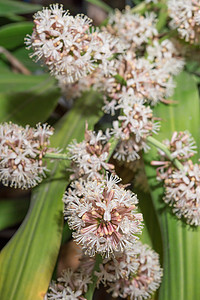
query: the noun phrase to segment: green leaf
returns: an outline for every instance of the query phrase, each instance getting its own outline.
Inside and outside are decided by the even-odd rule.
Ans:
[[[31,59],[30,59],[29,55],[31,52],[31,50],[27,50],[24,45],[23,46],[12,51],[13,56],[21,62],[27,69],[33,73],[39,72],[43,72],[42,68],[39,62],[37,63]]]
[[[108,12],[108,13],[113,11],[113,9],[108,5],[104,2],[100,0],[85,0],[88,2],[101,8],[105,11]]]
[[[63,206],[62,197],[66,187],[69,182],[65,164],[57,161],[52,164],[48,163],[48,167],[51,171],[50,176],[41,184],[33,190],[30,209],[28,215],[15,235],[2,251],[0,255],[1,274],[0,281],[0,296],[1,300],[43,300],[45,294],[47,290],[57,258],[61,242],[63,222]],[[101,105],[98,94],[93,93],[87,93],[80,99],[76,103],[73,109],[56,125],[56,132],[52,139],[52,146],[57,147],[64,148],[75,138],[79,141],[83,139],[85,128],[85,123],[86,119],[91,129],[99,118],[99,105]]]
[[[182,220],[178,220],[176,216],[172,214],[171,209],[162,201],[163,193],[163,187],[156,179],[156,171],[154,167],[150,166],[150,161],[157,159],[157,150],[152,148],[150,152],[145,155],[146,165],[146,171],[151,189],[151,194],[158,218],[161,229],[163,241],[164,257],[164,276],[159,295],[159,300],[180,299],[178,300],[198,299],[200,294],[199,286],[200,268],[200,257],[199,253],[200,245],[200,229],[191,227],[185,224]],[[161,130],[157,138],[161,141],[166,138],[170,138],[174,131],[189,130],[197,142],[199,139],[199,99],[198,90],[194,78],[190,75],[183,72],[176,78],[177,86],[172,99],[178,101],[178,104],[167,106],[161,103],[154,109],[154,113],[162,119],[162,123]],[[197,161],[197,155],[194,160]]]
[[[34,12],[41,9],[41,6],[39,5],[32,4],[19,1],[13,1],[9,0],[3,1],[5,0],[0,0],[0,16],[7,16],[17,14],[25,14]]]
[[[29,200],[26,198],[19,199],[15,198],[17,199],[8,199],[0,200],[0,230],[2,230],[8,227],[14,226],[15,225],[21,222],[24,218],[27,212],[29,205]]]
[[[31,22],[18,22],[20,23],[9,24],[1,27],[0,30],[0,45],[5,48],[9,50],[13,49],[20,46],[24,45],[25,48],[24,41],[24,39],[27,34],[31,34],[33,26],[33,23]]]
[[[46,121],[57,104],[58,99],[60,95],[59,87],[58,89],[55,79],[50,77],[49,75],[31,76],[10,73],[8,74],[0,75],[0,122],[11,121],[23,125],[29,124],[33,126],[37,123]]]

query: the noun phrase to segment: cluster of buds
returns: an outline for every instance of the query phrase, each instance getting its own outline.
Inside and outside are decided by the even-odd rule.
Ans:
[[[78,15],[74,17],[69,15],[68,11],[63,10],[62,6],[56,4],[37,12],[34,16],[34,20],[35,26],[32,35],[26,37],[26,44],[28,48],[33,50],[31,57],[36,57],[36,61],[40,60],[47,65],[53,75],[58,76],[63,82],[73,82],[85,76],[93,71],[97,63],[104,71],[106,75],[115,71],[112,60],[111,59],[114,53],[117,53],[122,51],[117,39],[112,37],[109,33],[96,31],[91,25],[91,21],[86,15]]]
[[[105,170],[112,172],[115,166],[107,162],[109,157],[110,143],[108,142],[109,138],[109,135],[104,135],[101,130],[96,133],[88,130],[86,125],[85,135],[85,139],[80,143],[74,142],[68,146],[69,157],[72,161],[71,168],[73,172],[70,179],[77,179],[81,177],[85,179],[88,178],[88,179],[97,178],[101,178]]]
[[[192,44],[199,44],[200,40],[200,4],[198,0],[169,0],[168,2],[169,14],[172,19],[170,23],[170,24],[173,29],[177,29],[179,34],[182,39],[184,39]]]
[[[42,159],[46,152],[52,150],[48,147],[49,145],[49,138],[53,133],[53,129],[46,124],[38,124],[35,129],[28,126],[24,127],[11,123],[5,123],[0,125],[0,179],[4,185],[8,186],[9,185],[12,187],[25,189],[33,187],[39,183],[45,175],[46,168],[43,164]]]
[[[145,106],[143,100],[135,98],[133,95],[127,95],[125,92],[120,100],[119,104],[116,109],[121,109],[122,114],[118,116],[118,121],[113,121],[113,128],[112,133],[119,141],[114,157],[120,160],[133,161],[141,156],[137,153],[141,150],[148,151],[149,147],[146,142],[146,138],[153,133],[157,133],[159,127],[159,123],[155,122],[151,108],[149,106]]]

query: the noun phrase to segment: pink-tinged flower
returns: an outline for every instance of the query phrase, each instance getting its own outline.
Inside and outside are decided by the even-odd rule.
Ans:
[[[47,65],[52,74],[59,77],[63,82],[67,83],[74,82],[92,72],[95,68],[97,63],[104,71],[106,75],[115,72],[115,68],[111,59],[113,53],[119,52],[124,49],[119,46],[118,39],[112,37],[109,33],[96,31],[91,26],[91,21],[86,15],[77,15],[74,17],[69,15],[68,11],[63,10],[62,5],[55,4],[38,12],[34,15],[34,20],[35,26],[32,35],[27,37],[25,41],[27,48],[33,50],[31,57],[35,57],[36,61],[40,60]]]
[[[174,132],[170,140],[167,139],[163,141],[163,144],[167,147],[171,154],[172,158],[177,159],[183,164],[187,162],[196,152],[196,144],[193,138],[189,132],[185,131],[184,132],[180,131],[181,132]],[[158,150],[159,155],[160,157],[160,161],[154,161],[153,160],[152,165],[158,166],[157,171],[157,176],[158,180],[162,180],[167,179],[169,175],[171,175],[174,170],[176,170],[173,164],[174,163],[170,161],[168,157],[162,150]]]
[[[86,300],[85,296],[83,295],[87,292],[88,286],[88,284],[91,283],[91,278],[89,275],[85,274],[83,270],[78,269],[77,271],[73,271],[69,269],[65,271],[64,271],[61,277],[59,277],[56,283],[52,282],[49,287],[49,290],[46,296],[46,300],[65,300],[63,299],[70,300]]]
[[[197,164],[193,164],[190,160],[184,164],[183,170],[179,171],[175,171],[169,176],[165,180],[165,190],[166,188],[165,194],[164,201],[172,206],[173,211],[177,216],[179,218],[184,217],[187,223],[191,225],[198,226],[200,225],[200,166]]]
[[[153,105],[155,105],[161,101],[165,102],[165,98],[170,97],[173,93],[175,85],[169,71],[163,68],[157,68],[155,63],[143,57],[141,58],[136,58],[135,54],[131,51],[127,51],[125,55],[119,57],[120,63],[117,68],[117,72],[123,80],[120,81],[117,77],[109,78],[108,77],[107,82],[102,81],[102,90],[112,99],[111,101],[115,100],[118,102],[122,95],[122,93],[133,94],[136,98],[144,100],[145,99]],[[109,104],[106,103],[104,110],[109,113]]]
[[[49,138],[53,133],[53,129],[46,124],[43,125],[39,124],[34,128],[27,126],[24,128],[15,124],[11,123],[5,123],[0,125],[0,179],[4,185],[24,189],[32,187],[38,184],[42,179],[45,175],[46,167],[43,165],[42,158],[49,149]]]
[[[81,177],[90,179],[95,178],[101,178],[105,171],[105,170],[110,171],[114,171],[114,165],[107,162],[109,155],[110,143],[108,142],[109,138],[109,135],[104,135],[101,130],[97,133],[89,131],[86,126],[85,135],[85,139],[80,143],[74,142],[68,146],[69,157],[72,161],[71,168],[73,172],[70,179],[77,179]]]
[[[177,29],[179,34],[182,39],[184,39],[192,44],[198,44],[200,41],[200,31],[199,27],[200,23],[200,5],[199,1],[195,0],[169,0],[168,3],[169,14],[172,20],[171,20],[170,24],[173,29]]]
[[[130,191],[126,191],[123,187],[118,185],[120,178],[111,176],[110,178],[90,181],[75,181],[64,196],[63,200],[65,204],[64,214],[67,218],[70,228],[74,230],[73,236],[76,242],[81,244],[86,254],[93,256],[96,252],[107,257],[113,253],[122,251],[126,248],[131,248],[134,243],[138,239],[137,235],[141,233],[142,225],[142,214],[137,213],[135,204],[139,203],[137,197]]]
[[[162,274],[163,273],[159,263],[159,257],[157,253],[152,250],[149,246],[145,245],[138,241],[133,247],[131,252],[126,251],[117,257],[100,265],[100,272],[97,274],[102,281],[108,288],[108,292],[112,293],[112,297],[117,297],[128,298],[132,300],[140,300],[149,298],[154,291],[158,288],[161,282]]]

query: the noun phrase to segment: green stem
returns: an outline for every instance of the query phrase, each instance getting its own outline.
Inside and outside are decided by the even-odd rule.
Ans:
[[[92,272],[92,282],[89,284],[88,289],[84,296],[87,300],[91,300],[93,299],[93,295],[96,287],[98,277],[95,275],[95,271],[99,271],[99,267],[102,262],[102,258],[100,254],[97,254],[96,256],[96,260],[94,268]]]
[[[45,158],[56,159],[69,160],[69,158],[67,154],[57,153],[46,153],[44,156]]]
[[[162,150],[167,156],[174,165],[174,166],[180,170],[184,169],[183,168],[183,166],[180,161],[172,157],[171,153],[165,145],[157,140],[151,136],[148,136],[147,139],[147,141],[156,147]]]

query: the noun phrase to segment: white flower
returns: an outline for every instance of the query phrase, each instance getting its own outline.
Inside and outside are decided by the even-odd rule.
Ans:
[[[130,7],[127,6],[125,10],[121,13],[119,10],[115,10],[115,13],[109,15],[108,22],[106,29],[119,38],[121,42],[128,48],[131,49],[140,48],[144,43],[148,43],[148,40],[157,35],[156,24],[157,20],[156,19],[156,15],[153,13],[144,15],[145,17],[138,14],[132,14]]]
[[[119,178],[111,176],[110,179],[106,179],[87,181],[80,180],[73,183],[72,186],[64,196],[63,200],[65,204],[64,215],[67,217],[70,228],[75,230],[73,236],[76,242],[81,244],[84,250],[88,255],[92,256],[96,253],[99,253],[108,257],[113,253],[121,251],[126,248],[131,248],[137,239],[137,235],[141,233],[141,227],[142,215],[137,213],[136,212],[135,205],[138,201],[136,195],[117,185]]]
[[[113,128],[111,132],[116,138],[120,140],[113,158],[117,158],[119,160],[123,160],[132,161],[139,158],[138,152],[143,149],[146,151],[149,149],[145,141],[147,137],[153,133],[157,133],[159,128],[159,124],[154,121],[152,111],[150,107],[144,105],[144,101],[137,98],[133,95],[125,93],[123,93],[119,101],[119,105],[115,107],[121,110],[121,114],[118,118],[118,121],[113,122]]]
[[[75,141],[68,146],[69,157],[72,161],[71,167],[73,172],[71,176],[72,179],[81,177],[90,179],[95,178],[101,178],[104,170],[114,171],[114,165],[107,162],[109,155],[109,151],[110,145],[108,142],[109,136],[104,135],[101,130],[97,133],[87,130],[86,126],[85,136],[85,140],[80,143],[78,143]]]
[[[99,279],[104,285],[108,287],[108,292],[111,292],[113,297],[129,298],[132,300],[140,300],[144,299],[149,298],[152,293],[158,288],[161,282],[162,274],[162,270],[159,263],[159,257],[157,253],[152,250],[149,246],[145,245],[144,246],[141,242],[137,242],[130,251],[125,250],[123,253],[119,253],[115,258],[111,258],[103,261],[103,262],[100,266],[100,271],[96,273]]]
[[[166,39],[167,40],[163,40],[160,44],[158,40],[153,40],[153,45],[151,45],[147,46],[147,49],[148,59],[155,64],[156,68],[161,70],[161,72],[163,72],[167,73],[171,75],[176,75],[181,72],[184,66],[184,60],[180,55],[178,51],[170,40]]]
[[[5,123],[0,125],[0,179],[5,186],[9,185],[16,188],[29,188],[34,186],[38,184],[42,179],[45,175],[46,168],[42,164],[42,159],[43,155],[47,152],[49,143],[49,137],[53,134],[53,130],[46,124],[43,125],[39,124],[37,125],[36,129],[27,126],[24,128],[15,124],[9,123]]]
[[[200,226],[200,168],[198,164],[193,164],[192,161],[188,161],[188,163],[185,163],[183,170],[179,171],[174,171],[165,181],[165,187],[166,191],[165,194],[164,201],[172,206],[174,212],[178,218],[184,217],[187,223],[191,225]]]
[[[190,133],[186,131],[182,132],[178,132],[174,132],[170,140],[167,139],[163,141],[163,144],[167,147],[171,154],[172,158],[177,159],[183,164],[188,162],[187,161],[196,153],[196,148],[197,148],[196,144],[193,138]],[[153,160],[152,165],[158,166],[157,171],[157,179],[159,180],[163,180],[168,178],[168,176],[172,174],[175,169],[174,165],[173,164],[169,159],[167,155],[161,150],[158,150],[159,155],[160,157],[160,161],[154,161]]]
[[[106,83],[104,80],[100,86],[99,84],[99,89],[101,89],[107,94],[109,98],[116,100],[116,101],[120,99],[122,92],[134,95],[134,96],[143,100],[145,99],[153,105],[157,104],[160,101],[165,101],[165,99],[173,94],[173,90],[175,86],[171,74],[169,73],[169,69],[163,68],[158,68],[155,62],[150,62],[148,59],[142,58],[135,59],[135,55],[132,51],[128,51],[127,53],[119,58],[120,62],[119,66],[117,70],[118,73],[124,81],[125,85],[116,78],[108,78]],[[109,106],[109,102],[107,102],[104,108],[106,112],[110,110]]]
[[[48,66],[52,74],[59,77],[66,83],[74,82],[92,72],[100,59],[101,63],[100,64],[106,75],[115,71],[114,62],[110,59],[114,52],[122,49],[119,45],[118,40],[108,34],[95,31],[91,26],[91,20],[86,16],[82,15],[70,16],[68,11],[64,11],[62,5],[55,4],[50,6],[50,8],[42,8],[44,9],[34,15],[34,20],[35,26],[32,35],[26,37],[26,45],[34,51],[31,57],[36,57],[36,61],[41,60]]]
[[[88,288],[88,284],[91,283],[91,277],[83,272],[83,270],[79,269],[75,272],[70,269],[63,271],[62,276],[57,279],[57,283],[53,282],[49,285],[49,290],[46,296],[48,300],[86,300],[83,295],[85,294]]]
[[[181,38],[185,39],[187,42],[194,43],[198,44],[200,40],[199,27],[200,4],[198,1],[190,0],[168,0],[168,4],[169,14],[172,19],[170,23],[171,27],[178,30],[178,34],[179,33]]]

